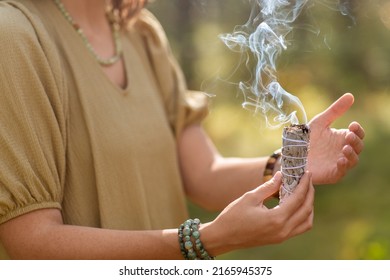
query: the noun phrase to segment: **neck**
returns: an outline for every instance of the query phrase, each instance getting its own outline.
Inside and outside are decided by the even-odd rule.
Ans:
[[[106,11],[107,1],[105,0],[61,0],[61,1],[76,23],[80,25],[84,29],[94,31],[101,31],[102,28],[107,29],[107,24]]]
[[[119,26],[108,20],[106,13],[105,0],[100,0],[90,7],[91,1],[85,0],[77,5],[75,5],[75,2],[70,0],[54,0],[59,9],[72,26],[73,26],[83,40],[86,46],[95,57],[100,64],[107,67],[113,65],[121,59],[122,53],[121,45],[119,37]]]

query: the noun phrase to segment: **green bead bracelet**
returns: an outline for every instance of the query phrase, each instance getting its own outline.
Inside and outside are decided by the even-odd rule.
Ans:
[[[200,234],[199,230],[200,220],[196,218],[197,219],[189,219],[179,226],[178,231],[178,237],[181,253],[186,260],[214,260],[214,257],[211,257],[205,249],[200,239]]]

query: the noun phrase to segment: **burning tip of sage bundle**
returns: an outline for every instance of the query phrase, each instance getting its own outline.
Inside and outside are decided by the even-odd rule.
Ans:
[[[306,169],[308,152],[309,148],[310,132],[308,125],[304,124],[299,124],[286,127],[283,129],[282,144],[281,166],[282,178],[282,185],[279,192],[280,203],[282,203],[285,198],[292,194],[298,184]]]

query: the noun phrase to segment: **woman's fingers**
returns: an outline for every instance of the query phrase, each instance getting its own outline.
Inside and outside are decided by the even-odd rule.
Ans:
[[[281,208],[284,206],[289,212],[289,216],[286,220],[286,223],[284,229],[285,233],[283,234],[285,239],[289,238],[307,231],[310,230],[313,224],[313,215],[314,195],[315,191],[312,182],[311,177],[311,173],[307,172],[301,179],[300,183],[297,188],[291,196],[282,204]]]
[[[359,135],[354,132],[350,131],[351,132],[348,132],[345,138],[346,144],[351,146],[357,154],[360,154],[362,151],[364,147],[364,145],[363,141],[359,136]]]
[[[354,97],[351,93],[346,93],[337,100],[332,104],[324,111],[316,116],[313,120],[320,121],[326,127],[330,126],[334,121],[340,117],[347,111],[348,111],[354,102]]]
[[[349,126],[349,130],[355,133],[359,138],[363,140],[365,136],[365,132],[362,126],[357,122],[352,122]]]
[[[283,207],[285,211],[293,214],[304,202],[306,199],[307,193],[309,190],[310,185],[311,187],[311,180],[312,176],[311,172],[307,171],[306,171],[304,175],[301,177],[300,182],[297,186],[293,193],[283,201],[283,202],[280,206],[282,209]]]
[[[246,194],[253,199],[256,204],[261,203],[263,203],[264,200],[272,195],[279,190],[280,187],[282,182],[282,175],[280,171],[279,171],[277,172],[276,172],[273,178],[252,191],[251,191]]]

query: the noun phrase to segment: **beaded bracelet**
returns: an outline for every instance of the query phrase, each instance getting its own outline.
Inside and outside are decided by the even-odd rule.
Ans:
[[[189,219],[179,226],[178,231],[178,238],[181,252],[185,260],[213,260],[215,257],[211,257],[205,249],[200,239],[200,234],[199,230],[200,220],[196,218],[197,219]],[[195,241],[195,247],[192,241],[193,238]]]
[[[263,182],[266,182],[270,180],[273,176],[275,165],[278,160],[281,156],[281,151],[280,149],[273,152],[273,153],[269,158],[266,164],[266,166],[263,175]]]

